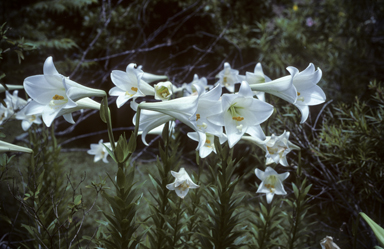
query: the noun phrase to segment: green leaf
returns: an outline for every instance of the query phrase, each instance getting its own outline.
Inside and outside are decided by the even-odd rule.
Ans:
[[[108,106],[106,106],[105,102],[106,102],[108,101],[103,101],[105,100],[101,101],[100,112],[99,112],[101,120],[105,123],[107,123],[107,119],[109,110],[108,111]],[[106,96],[105,98],[107,98]]]
[[[381,227],[365,214],[366,213],[360,212],[359,214],[361,215],[371,228],[373,231],[377,239],[382,246],[384,246],[384,229]]]
[[[74,204],[75,206],[76,204],[76,206],[80,204],[81,204],[82,195],[77,195],[76,197],[75,195]]]

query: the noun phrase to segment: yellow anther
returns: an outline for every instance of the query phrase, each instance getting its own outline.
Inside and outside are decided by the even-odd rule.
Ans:
[[[131,87],[131,90],[135,92],[139,91],[137,90],[139,89],[135,87]]]
[[[200,114],[196,114],[196,120],[197,122],[200,118]]]
[[[54,95],[52,99],[55,100],[63,100],[64,98],[64,97],[56,94],[55,97]]]
[[[206,142],[206,143],[210,144],[211,142],[211,141],[207,139]]]
[[[167,87],[162,86],[158,91],[158,94],[164,97],[168,97],[170,95],[169,90]]]
[[[297,95],[300,96],[301,95],[300,92],[297,92]]]
[[[227,77],[225,77],[227,76],[223,77],[223,83],[227,83]]]
[[[239,116],[240,117],[232,117],[233,120],[240,121],[244,120],[244,118]]]

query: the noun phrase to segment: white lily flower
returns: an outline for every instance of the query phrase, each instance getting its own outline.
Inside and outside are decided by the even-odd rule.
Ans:
[[[137,67],[137,64],[131,63],[126,67],[126,72],[118,70],[113,70],[111,74],[111,79],[115,86],[109,90],[109,95],[114,96],[118,96],[116,102],[118,109],[129,100],[132,98],[141,97],[148,95],[155,95],[154,88],[144,81],[142,79],[144,73],[141,69],[141,66]]]
[[[255,68],[254,73],[246,72],[246,81],[249,83],[250,87],[253,91],[257,91],[256,95],[261,100],[265,101],[263,92],[271,94],[283,99],[291,103],[295,103],[297,96],[296,90],[292,83],[293,77],[292,75],[279,78],[275,80],[271,81],[271,79],[264,75],[262,68],[260,63],[258,63]]]
[[[240,83],[241,80],[240,80],[238,76],[240,71],[232,69],[229,63],[225,62],[227,63],[224,63],[224,69],[221,71],[219,73],[216,77],[220,78],[218,79],[220,80],[216,83],[221,85],[227,88],[228,91],[233,93],[235,89],[235,83]]]
[[[196,113],[198,101],[202,90],[200,87],[196,86],[198,90],[199,94],[170,100],[168,101],[147,103],[143,102],[138,105],[141,109],[140,118],[139,130],[143,131],[142,139],[145,144],[145,137],[148,132],[158,126],[166,122],[176,119],[180,121],[196,131],[197,129],[196,125],[196,121],[191,119]],[[131,107],[135,110],[137,108],[132,101]],[[136,114],[133,119],[135,125]],[[198,148],[199,147],[204,144],[199,144]]]
[[[288,140],[289,138],[290,132],[284,131],[284,133],[278,137],[273,134],[270,136],[266,136],[265,140],[261,140],[260,138],[248,136],[243,136],[242,139],[254,142],[257,145],[263,149],[266,153],[266,165],[273,163],[279,163],[284,166],[289,166],[287,161],[286,156],[291,150],[300,150],[300,148]]]
[[[193,94],[197,92],[197,90],[194,86],[194,85],[198,85],[203,89],[209,88],[208,87],[207,79],[205,77],[199,78],[197,74],[194,74],[194,77],[192,82],[188,83],[183,83],[182,87],[178,88],[177,87],[177,91],[181,91],[185,89],[186,90],[186,94],[185,95],[187,96],[191,94]]]
[[[176,194],[181,198],[184,199],[184,198],[187,194],[189,191],[189,189],[194,189],[200,187],[194,183],[191,179],[187,172],[186,172],[184,168],[180,168],[179,172],[171,171],[171,174],[175,177],[175,181],[172,183],[166,185],[167,189],[171,190],[175,190]]]
[[[222,111],[222,104],[220,99],[221,97],[222,89],[220,85],[216,85],[214,88],[207,92],[203,92],[200,96],[198,101],[196,113],[192,119],[196,121],[196,126],[200,132],[207,133],[221,137],[223,133],[222,125],[218,125],[208,121],[207,117],[212,116],[218,114]]]
[[[33,150],[29,148],[15,145],[10,143],[5,142],[0,140],[0,153],[7,152],[20,152],[33,153]]]
[[[13,90],[19,90],[25,88],[21,85],[10,85],[6,84],[6,86],[8,89],[8,91]],[[3,85],[1,83],[0,86],[0,93],[7,91]]]
[[[103,139],[102,139],[97,143],[99,144],[92,144],[90,145],[91,149],[87,151],[88,154],[96,156],[94,158],[94,162],[98,162],[101,158],[104,163],[108,163],[107,157],[109,156],[107,149],[104,147],[106,146],[110,149],[112,149],[110,143],[103,143]]]
[[[76,107],[76,101],[82,98],[93,96],[99,97],[103,97],[106,95],[104,91],[98,89],[94,89],[83,86],[69,79],[58,73],[53,63],[52,57],[48,57],[45,62],[43,70],[45,75],[38,75],[27,77],[24,81],[24,87],[29,96],[34,100],[28,104],[30,110],[40,109],[44,123],[48,126],[50,126],[52,122],[61,110]],[[37,113],[30,113],[26,110],[26,115],[33,115]],[[44,109],[40,107],[44,105]]]
[[[258,178],[262,181],[256,193],[266,193],[267,202],[270,204],[275,194],[278,195],[286,195],[287,193],[284,189],[282,182],[289,176],[289,172],[281,173],[283,174],[278,174],[275,170],[268,166],[264,172],[258,169],[255,169],[255,173]]]
[[[47,110],[48,109],[49,110],[45,104],[41,104],[33,100],[29,102],[27,106],[23,109],[25,109],[25,114],[30,116],[34,115],[36,116],[43,115],[43,120],[45,124],[49,127],[52,123],[54,119],[58,117],[63,116],[66,121],[72,124],[74,124],[75,123],[72,117],[72,112],[74,112],[83,109],[91,109],[100,110],[100,103],[97,102],[89,98],[84,98],[79,100],[78,100],[70,107],[65,108],[60,108],[58,111],[52,112],[51,116],[48,116],[49,119],[44,120],[44,114]],[[51,113],[45,113],[47,115]]]
[[[154,85],[155,93],[155,99],[159,100],[166,101],[170,99],[172,95],[172,91],[173,85],[170,81],[165,81],[167,82],[160,82]]]
[[[22,121],[21,124],[23,130],[26,131],[30,128],[33,123],[40,125],[42,123],[41,116],[42,115],[26,115],[25,112],[28,109],[26,108],[21,108],[16,114],[15,118]]]
[[[302,124],[307,120],[309,113],[309,106],[317,105],[325,102],[326,98],[325,94],[321,88],[317,84],[320,80],[322,76],[322,72],[319,67],[316,71],[314,66],[311,62],[308,67],[304,71],[300,72],[297,68],[293,67],[288,67],[287,69],[291,74],[293,78],[293,85],[297,92],[297,101],[292,103],[300,110],[302,115],[301,122]]]
[[[230,148],[232,148],[241,138],[247,131],[250,127],[251,131],[258,125],[268,119],[273,112],[273,106],[260,100],[253,98],[253,93],[246,81],[242,81],[238,94],[224,94],[221,99],[222,107],[222,112],[211,116],[206,119],[214,124],[224,126]]]
[[[212,152],[216,153],[216,149],[214,143],[214,139],[215,135],[209,133],[197,132],[188,132],[187,134],[189,138],[202,144],[204,145],[198,148],[199,150],[199,155],[202,159],[203,158],[207,157]],[[218,136],[219,138],[220,144],[223,144],[227,139],[224,133],[220,136]]]

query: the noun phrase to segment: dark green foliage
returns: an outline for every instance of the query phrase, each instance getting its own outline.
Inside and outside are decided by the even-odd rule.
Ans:
[[[364,212],[375,220],[379,224],[383,225],[383,218],[381,214],[384,190],[383,173],[383,155],[381,151],[383,147],[383,110],[384,104],[383,87],[373,81],[370,85],[372,96],[365,101],[356,98],[352,105],[340,104],[327,110],[319,135],[319,139],[314,144],[313,151],[318,158],[318,167],[316,171],[321,172],[321,176],[316,174],[317,185],[327,189],[327,193],[322,193],[322,200],[323,211],[329,225],[334,226],[343,222],[347,223],[348,241],[347,245],[368,248],[374,245],[373,235],[367,236],[362,236],[362,232],[354,233],[356,220],[360,211]],[[360,221],[359,228],[370,233],[369,227]],[[358,237],[356,239],[351,237],[353,233]]]
[[[282,225],[284,217],[279,207],[276,205],[267,204],[263,196],[258,204],[249,207],[251,214],[248,219],[251,224],[250,231],[251,235],[251,240],[248,248],[256,249],[263,248],[272,248],[277,246],[281,243],[279,238],[283,233],[284,228]]]
[[[312,226],[317,222],[309,223],[308,224],[308,220],[315,215],[307,213],[313,206],[309,204],[310,198],[308,195],[311,185],[307,185],[305,178],[298,188],[293,182],[292,187],[295,199],[286,199],[285,202],[290,206],[288,207],[292,210],[292,214],[283,212],[282,217],[288,221],[289,225],[289,229],[285,230],[286,231],[285,235],[288,237],[285,248],[293,249],[296,248],[310,248],[310,244],[306,244],[307,240],[310,240]]]
[[[136,231],[139,225],[135,223],[137,210],[142,196],[138,194],[138,189],[140,189],[140,185],[136,186],[136,182],[134,180],[134,174],[135,168],[131,166],[128,166],[123,168],[119,167],[117,173],[116,181],[110,178],[115,188],[115,193],[111,194],[104,192],[103,196],[109,204],[111,208],[111,212],[104,210],[103,213],[107,222],[106,228],[108,232],[104,231],[104,236],[106,237],[97,238],[97,242],[102,243],[105,248],[120,248],[118,249],[127,248],[133,249],[137,247],[141,240],[143,234],[137,235]]]
[[[223,147],[219,142],[218,139],[215,139],[215,146],[218,156],[209,165],[210,175],[210,184],[205,187],[205,196],[206,204],[201,207],[205,214],[208,218],[203,220],[200,229],[199,237],[202,248],[235,248],[242,245],[241,241],[237,240],[245,235],[245,231],[239,227],[243,219],[242,215],[242,211],[239,210],[240,204],[244,196],[241,194],[235,194],[234,191],[240,177],[233,174],[237,165],[234,158],[232,160],[233,149],[229,149],[227,142]]]
[[[180,197],[175,197],[175,193],[171,193],[165,186],[174,180],[170,174],[171,170],[178,171],[180,160],[180,152],[179,148],[180,144],[176,134],[169,130],[169,125],[167,122],[164,127],[163,134],[164,146],[159,145],[159,150],[160,158],[158,158],[156,165],[158,176],[151,174],[149,176],[156,189],[156,193],[151,193],[155,203],[150,205],[151,213],[150,217],[155,224],[148,234],[150,244],[149,248],[177,248],[181,246],[180,239],[182,235],[180,227],[181,226],[180,219],[182,218],[183,208],[181,208],[181,201],[179,200],[175,201],[175,199]],[[175,140],[172,136],[176,136]]]

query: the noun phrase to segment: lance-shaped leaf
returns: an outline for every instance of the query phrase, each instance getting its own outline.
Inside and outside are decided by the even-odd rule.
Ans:
[[[379,242],[382,245],[380,246],[384,246],[384,229],[380,226],[364,213],[362,212],[360,212],[360,214],[368,224],[370,226]]]

